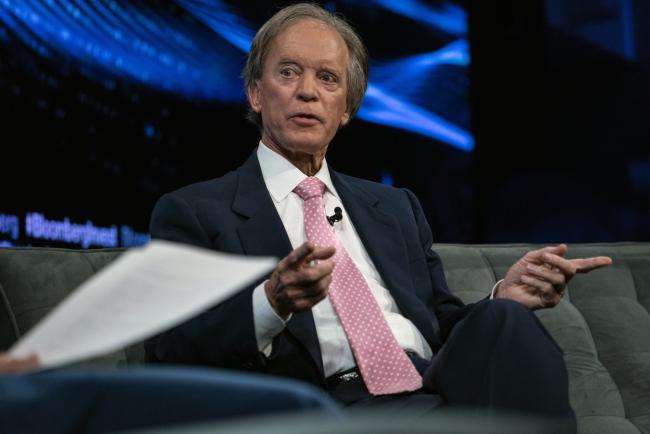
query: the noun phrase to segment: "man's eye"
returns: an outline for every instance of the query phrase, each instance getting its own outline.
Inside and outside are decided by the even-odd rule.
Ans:
[[[333,83],[337,81],[337,77],[335,75],[328,73],[325,73],[321,74],[321,79],[326,82],[331,82]]]
[[[282,75],[284,77],[290,77],[294,75],[294,71],[292,69],[288,68],[284,68],[280,70],[280,75]]]

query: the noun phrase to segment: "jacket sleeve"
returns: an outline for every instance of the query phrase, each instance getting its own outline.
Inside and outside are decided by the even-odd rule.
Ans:
[[[259,281],[229,299],[186,322],[160,334],[144,343],[148,361],[208,365],[234,369],[255,370],[264,370],[265,360],[258,350],[255,334],[252,305],[252,292]],[[195,210],[190,203],[178,194],[171,193],[163,196],[155,206],[150,223],[150,231],[153,238],[189,244],[200,247],[211,249],[213,234],[208,234],[203,227]]]

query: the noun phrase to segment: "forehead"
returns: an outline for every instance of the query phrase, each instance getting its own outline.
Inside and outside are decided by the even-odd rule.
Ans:
[[[332,27],[320,21],[309,19],[304,19],[290,25],[281,31],[274,39],[270,45],[268,55],[265,63],[270,64],[286,61],[293,61],[306,64],[304,66],[320,67],[327,66],[345,71],[348,60],[348,49],[343,37]]]

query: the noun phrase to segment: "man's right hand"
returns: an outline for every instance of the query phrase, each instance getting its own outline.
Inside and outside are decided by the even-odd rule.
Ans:
[[[325,298],[332,279],[332,272],[334,268],[334,262],[328,259],[334,255],[336,249],[332,246],[326,247],[318,247],[309,241],[294,250],[287,256],[281,260],[264,287],[266,295],[274,311],[285,320],[293,313],[307,310]]]

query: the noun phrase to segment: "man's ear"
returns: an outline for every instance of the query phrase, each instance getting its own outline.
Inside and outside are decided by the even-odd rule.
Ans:
[[[346,112],[341,116],[340,127],[346,126],[350,119],[350,115],[349,112]]]
[[[249,104],[254,112],[259,113],[261,112],[261,98],[258,80],[253,80],[253,82],[248,86],[246,91]]]

